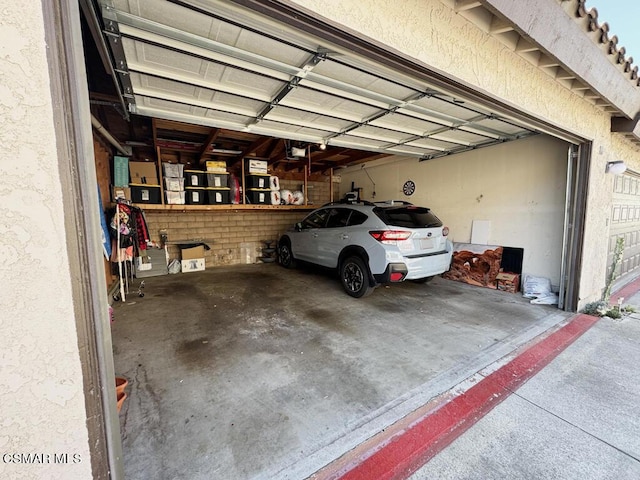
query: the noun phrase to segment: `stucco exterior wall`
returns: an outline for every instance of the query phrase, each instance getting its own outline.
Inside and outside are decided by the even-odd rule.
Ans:
[[[58,170],[42,13],[40,2],[0,1],[0,166],[0,379],[0,477],[15,479],[91,479],[91,470],[82,378],[71,291],[71,281],[66,248],[61,186]]]
[[[589,187],[588,208],[584,238],[584,257],[579,296],[582,304],[600,296],[605,280],[608,229],[607,212],[611,199],[612,179],[604,174],[606,163],[618,159],[625,159],[633,170],[640,170],[640,151],[630,143],[610,133],[610,116],[603,111],[559,84],[550,76],[523,59],[509,48],[454,11],[447,2],[436,0],[403,0],[402,5],[384,0],[366,0],[355,2],[332,0],[291,0],[297,4],[332,22],[340,24],[452,78],[514,106],[518,109],[572,132],[587,141],[593,141],[593,153]],[[565,13],[558,5],[558,14]]]
[[[559,285],[560,278],[568,143],[546,136],[537,136],[459,155],[420,162],[414,158],[397,157],[390,161],[384,160],[373,166],[354,167],[340,171],[340,191],[342,195],[350,189],[352,182],[363,189],[363,199],[372,200],[373,186],[375,182],[376,201],[403,200],[432,208],[436,214],[449,228],[452,242],[470,243],[473,219],[492,222],[488,244],[524,248],[523,273],[549,277],[554,285]],[[402,186],[409,178],[416,184],[416,192],[409,198],[402,193]]]

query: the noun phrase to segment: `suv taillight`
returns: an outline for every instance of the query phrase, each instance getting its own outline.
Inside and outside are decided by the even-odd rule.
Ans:
[[[446,225],[445,227],[443,227],[442,231],[442,235],[446,237],[446,235],[447,237],[449,233],[449,229]]]
[[[375,239],[382,243],[393,243],[399,241],[407,240],[411,235],[412,232],[407,231],[389,230],[385,230],[381,231],[369,231],[369,234]]]

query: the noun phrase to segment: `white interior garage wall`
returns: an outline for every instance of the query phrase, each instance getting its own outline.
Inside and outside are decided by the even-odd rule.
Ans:
[[[634,170],[640,171],[640,151],[626,140],[611,134],[610,116],[595,105],[564,87],[551,76],[526,61],[508,47],[454,11],[450,0],[404,0],[400,9],[396,3],[385,0],[362,0],[358,2],[328,2],[324,0],[290,0],[318,15],[368,37],[372,40],[411,57],[435,70],[513,105],[517,109],[563,127],[588,140],[593,141],[593,153],[588,184],[588,201],[584,234],[582,270],[579,280],[579,306],[600,298],[605,283],[609,224],[608,213],[612,197],[612,177],[604,173],[607,162],[622,159]],[[601,53],[607,55],[604,44]]]
[[[477,220],[490,221],[489,244],[524,248],[523,272],[550,278],[553,285],[559,285],[561,264],[567,168],[567,143],[551,137],[540,135],[525,139],[448,157],[421,162],[414,158],[398,157],[365,167],[359,166],[335,172],[341,177],[340,196],[351,189],[352,182],[362,189],[362,199],[372,200],[373,186],[375,182],[375,201],[394,199],[430,207],[449,228],[453,242],[469,243],[471,239],[472,221]],[[416,185],[415,193],[409,198],[402,193],[403,183],[410,178]]]

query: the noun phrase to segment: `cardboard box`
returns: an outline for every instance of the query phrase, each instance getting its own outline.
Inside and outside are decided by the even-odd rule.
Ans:
[[[205,250],[203,245],[194,247],[181,249],[181,259],[186,260],[204,258],[205,254]]]
[[[222,173],[226,173],[227,171],[226,161],[206,161],[206,168],[207,172]]]
[[[498,290],[507,292],[511,293],[515,293],[519,291],[520,275],[518,274],[506,272],[499,272],[496,277],[496,284]]]
[[[246,168],[250,174],[267,174],[267,169],[268,165],[266,160],[260,160],[246,159]]]
[[[125,185],[125,187],[119,186],[111,186],[111,197],[113,202],[116,202],[117,199],[131,200],[131,189]]]
[[[129,162],[129,171],[131,179],[130,184],[140,184],[159,185],[158,176],[155,163],[149,162]]]
[[[181,260],[181,269],[183,273],[186,273],[198,271],[205,271],[205,261],[203,257],[198,259]]]

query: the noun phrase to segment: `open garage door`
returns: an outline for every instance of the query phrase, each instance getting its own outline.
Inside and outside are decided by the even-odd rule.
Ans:
[[[578,146],[584,140],[462,84],[398,54],[283,3],[254,1],[228,2],[205,0],[164,1],[110,0],[99,6],[94,4],[94,20],[104,32],[104,41],[126,108],[132,115],[176,121],[321,146],[327,151],[320,153],[324,169],[361,163],[345,152],[374,152],[380,156],[405,156],[427,161],[546,134]],[[570,201],[586,182],[587,156],[567,171],[566,225],[571,225],[571,233],[550,248],[572,255],[579,250],[580,236],[573,218],[580,213]],[[575,260],[568,269],[563,255],[564,272],[560,287],[571,286],[569,294],[577,299]],[[565,302],[564,308],[575,309],[576,301]],[[575,245],[568,249],[573,237]]]

